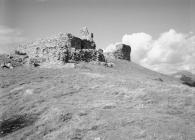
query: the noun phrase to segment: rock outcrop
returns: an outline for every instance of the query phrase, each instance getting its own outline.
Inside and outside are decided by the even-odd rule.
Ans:
[[[115,48],[111,51],[113,52],[107,52],[106,55],[107,58],[116,59],[121,59],[131,61],[131,56],[130,55],[131,51],[131,47],[129,45],[121,44],[123,43],[115,45]]]
[[[182,83],[191,87],[195,87],[195,74],[192,73],[188,71],[183,70],[185,71],[179,71],[176,73],[172,74],[173,77],[179,79]]]
[[[195,87],[195,79],[193,77],[185,76],[187,75],[182,75],[180,79],[181,80],[183,84],[193,87]]]

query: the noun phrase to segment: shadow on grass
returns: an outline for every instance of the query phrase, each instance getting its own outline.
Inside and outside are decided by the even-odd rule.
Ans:
[[[30,114],[32,115],[17,115],[10,118],[2,121],[1,123],[0,121],[0,137],[3,137],[11,133],[23,128],[31,125],[38,119],[38,115],[34,114],[35,115]]]

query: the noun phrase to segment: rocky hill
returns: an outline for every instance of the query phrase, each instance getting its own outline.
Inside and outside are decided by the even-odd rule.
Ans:
[[[0,69],[0,139],[5,140],[195,140],[195,89],[183,84],[173,77],[165,75],[149,70],[130,61],[130,54],[131,50],[130,46],[120,44],[114,51],[107,54],[103,54],[102,50],[97,50],[92,40],[93,36],[85,29],[81,31],[83,35],[80,39],[69,34],[65,34],[61,35],[55,39],[39,41],[20,46],[16,53],[11,55],[5,55],[1,57],[3,69]],[[33,63],[34,67],[25,67],[31,63]],[[42,67],[44,63],[52,67]],[[78,57],[72,55],[72,51],[76,53]],[[41,65],[34,68],[35,64]],[[45,59],[43,62],[38,59]],[[17,67],[12,65],[17,63]],[[58,62],[61,62],[58,68]],[[85,42],[83,46],[82,40]],[[73,68],[71,64],[75,64]],[[97,55],[90,55],[95,53]],[[108,67],[109,63],[111,67]]]

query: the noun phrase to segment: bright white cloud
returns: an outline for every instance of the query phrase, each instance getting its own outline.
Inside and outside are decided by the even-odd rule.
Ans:
[[[138,63],[143,66],[150,68],[150,69],[164,73],[172,73],[181,70],[187,70],[193,72],[195,72],[195,34],[193,33],[185,34],[181,33],[177,33],[175,30],[171,29],[168,32],[162,33],[158,39],[153,39],[151,35],[144,33],[136,33],[128,35],[124,35],[122,39],[122,43],[130,45],[132,49],[131,56],[132,61]],[[113,47],[114,49],[114,45],[113,43]]]
[[[137,47],[132,47],[132,53],[133,51],[132,55],[131,55],[134,61],[140,63],[140,61],[146,57],[147,53],[151,48],[152,38],[153,37],[145,33],[133,33],[135,34],[127,35],[127,34],[123,36],[122,41],[125,44],[127,44],[131,46],[135,46]]]
[[[10,28],[3,26],[0,25],[0,54],[2,53],[6,53],[11,51],[14,47],[16,47],[17,44],[20,43],[25,40],[23,36],[22,38],[21,32],[18,30]]]

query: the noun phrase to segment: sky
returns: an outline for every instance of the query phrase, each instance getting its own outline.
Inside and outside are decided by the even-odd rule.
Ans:
[[[24,41],[33,40],[57,35],[60,33],[71,33],[79,37],[79,31],[83,26],[87,26],[90,32],[94,32],[94,39],[98,48],[106,49],[107,48],[113,48],[115,43],[120,42],[131,45],[132,49],[132,60],[148,68],[165,73],[170,73],[179,70],[188,70],[195,73],[195,66],[193,58],[195,58],[195,40],[195,0],[0,0],[0,53],[8,52],[18,45],[20,43]],[[185,55],[181,54],[184,50]],[[168,66],[171,69],[167,69]]]

